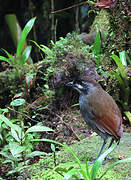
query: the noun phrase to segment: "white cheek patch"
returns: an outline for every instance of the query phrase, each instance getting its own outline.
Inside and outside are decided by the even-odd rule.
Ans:
[[[83,89],[83,85],[82,87],[79,83],[77,86],[78,89]]]
[[[82,92],[83,88],[84,87],[79,84],[77,84],[74,86],[74,90],[75,88],[80,94]]]

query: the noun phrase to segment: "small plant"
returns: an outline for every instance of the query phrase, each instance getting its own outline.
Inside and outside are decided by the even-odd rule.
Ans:
[[[117,145],[116,143],[111,147],[104,153],[98,158],[91,168],[89,166],[85,157],[85,166],[83,166],[83,164],[75,154],[67,145],[63,144],[60,143],[53,140],[47,139],[36,139],[32,141],[42,141],[47,142],[54,143],[60,146],[61,146],[70,153],[74,157],[74,161],[78,164],[79,168],[79,169],[70,168],[66,169],[64,167],[64,169],[59,167],[55,167],[53,170],[60,174],[62,177],[63,175],[63,180],[69,180],[71,178],[75,177],[75,179],[92,180],[94,180],[96,177],[96,175],[106,156],[113,151],[113,150]],[[129,162],[131,162],[131,157],[130,157],[122,160],[120,160],[118,161],[109,166],[101,176],[101,177],[97,179],[100,179],[111,169],[116,165],[120,163]],[[65,173],[64,175],[61,173]]]
[[[101,49],[102,51],[101,44],[102,44],[101,39],[101,38],[99,30],[96,35],[96,36],[95,40],[93,44],[92,51],[96,56],[101,54]]]
[[[31,127],[27,126],[24,125],[24,123],[23,119],[14,119],[10,120],[3,114],[8,111],[4,109],[1,109],[0,120],[0,128],[1,126],[0,135],[0,143],[2,148],[0,148],[0,155],[6,159],[2,162],[5,163],[11,163],[12,167],[13,170],[9,171],[8,174],[11,174],[17,172],[22,172],[24,168],[25,168],[28,166],[29,158],[32,157],[43,155],[46,155],[46,153],[38,151],[33,151],[33,149],[36,144],[37,143],[32,143],[32,139],[33,140],[40,137],[40,133],[39,135],[38,132],[50,131],[54,131],[50,128],[46,127],[41,124],[43,123],[38,123],[35,125]],[[10,105],[14,107],[20,108],[19,109],[19,113],[20,111],[20,110],[25,103],[25,100],[21,98],[20,98],[12,101]]]
[[[118,81],[120,85],[121,91],[122,89],[122,93],[121,95],[123,100],[122,105],[125,110],[128,110],[129,102],[129,98],[131,91],[129,84],[129,78],[126,72],[125,67],[127,66],[127,62],[131,63],[130,62],[130,59],[126,53],[124,52],[126,51],[123,51],[119,53],[119,56],[121,57],[116,56],[118,55],[113,54],[112,57],[115,62],[116,63],[118,68],[117,67],[116,72],[112,71],[109,72],[111,73],[107,73],[108,75],[112,77],[113,76],[115,76]]]
[[[96,35],[96,36],[95,40],[91,49],[92,50],[91,55],[91,57],[95,60],[97,71],[98,72],[104,76],[105,74],[103,70],[102,69],[101,65],[100,58],[103,57],[102,52],[101,54],[102,50],[102,45],[101,34],[99,30]]]
[[[18,43],[16,51],[16,55],[14,56],[12,56],[9,52],[4,49],[3,50],[7,56],[8,57],[0,56],[0,60],[4,61],[10,64],[15,70],[16,76],[20,76],[21,72],[24,68],[26,63],[27,63],[27,60],[31,59],[30,56],[31,51],[32,47],[30,46],[28,46],[24,49],[23,50],[25,42],[27,36],[31,30],[34,24],[36,17],[32,18],[32,19],[28,21],[23,30],[21,34],[20,39]]]
[[[38,45],[38,43],[35,43],[37,42],[31,40],[31,42],[32,42],[43,52],[46,56],[45,60],[44,58],[43,61],[45,64],[50,63],[54,63],[56,61],[56,57],[54,51],[47,47],[48,46],[42,45]]]

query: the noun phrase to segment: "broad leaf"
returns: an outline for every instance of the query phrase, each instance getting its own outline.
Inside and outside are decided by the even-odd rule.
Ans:
[[[24,46],[25,41],[27,36],[31,30],[34,24],[36,17],[32,18],[32,19],[28,21],[23,30],[21,34],[20,40],[19,40],[17,48],[16,55],[18,58],[20,56]]]
[[[51,144],[51,149],[54,153],[55,152],[55,148],[56,149],[54,144],[52,142]]]
[[[4,116],[5,115],[0,114],[0,120],[2,121],[8,126],[13,129],[17,131],[17,129],[15,125],[10,121],[9,120],[9,119]]]
[[[54,131],[54,130],[50,128],[45,126],[36,125],[34,126],[33,126],[26,131],[26,134],[32,132],[39,132],[50,131]]]
[[[126,73],[125,70],[125,69],[121,61],[117,55],[113,54],[112,57],[116,63],[119,69],[121,75],[123,79],[127,79],[128,78]]]
[[[20,106],[24,104],[25,104],[25,100],[23,98],[19,98],[14,100],[9,104],[12,106]]]
[[[125,51],[121,51],[123,52],[119,52],[120,59],[123,65],[126,66],[127,66],[126,53]]]
[[[22,56],[19,58],[18,62],[19,60],[19,64],[20,62],[23,66],[25,64],[30,55],[32,47],[31,46],[27,46],[23,53],[22,52]]]
[[[19,154],[25,150],[25,147],[24,146],[20,146],[19,143],[13,142],[15,143],[11,143],[10,142],[9,147],[11,153],[14,157],[18,157],[22,155],[21,154]]]
[[[11,134],[14,139],[18,142],[20,142],[21,141],[18,136],[17,132],[13,129],[11,127]]]
[[[19,159],[13,156],[12,155],[11,153],[7,152],[0,152],[0,156],[1,155],[13,161],[19,161]]]
[[[95,55],[99,55],[101,52],[101,39],[100,32],[97,32],[95,40],[93,44],[92,51],[93,51]]]
[[[39,151],[35,151],[31,153],[26,155],[28,157],[33,157],[38,156],[47,155],[47,153]]]

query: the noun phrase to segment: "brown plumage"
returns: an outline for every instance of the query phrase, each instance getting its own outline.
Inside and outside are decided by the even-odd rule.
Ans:
[[[118,107],[111,96],[107,93],[100,87],[98,88],[96,88],[95,93],[91,94],[88,98],[89,102],[89,104],[92,108],[92,112],[96,118],[93,120],[98,124],[98,128],[102,128],[99,130],[103,130],[102,129],[110,134],[114,136],[114,138],[116,141],[120,139],[122,135],[122,128],[121,123],[122,125],[122,119],[120,111]]]
[[[99,153],[97,158],[99,157],[106,144],[108,137],[112,137],[111,143],[110,143],[109,147],[111,146],[114,140],[119,143],[120,139],[122,136],[123,132],[122,121],[122,117],[119,109],[117,105],[111,96],[105,91],[102,88],[97,82],[89,78],[84,77],[80,80],[76,80],[67,84],[69,86],[71,86],[79,92],[80,94],[79,102],[80,106],[80,110],[83,117],[89,128],[90,128],[103,138],[104,142],[102,147]]]

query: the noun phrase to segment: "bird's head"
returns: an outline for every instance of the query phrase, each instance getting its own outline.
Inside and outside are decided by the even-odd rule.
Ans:
[[[85,77],[81,78],[83,79],[77,79],[66,84],[66,85],[71,87],[77,90],[80,94],[83,93],[88,95],[94,92],[97,88],[101,88],[101,87],[95,80]]]

